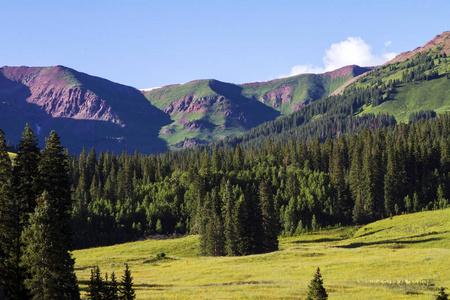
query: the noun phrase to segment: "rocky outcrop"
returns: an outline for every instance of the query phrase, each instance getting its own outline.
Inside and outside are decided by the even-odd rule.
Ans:
[[[1,67],[1,72],[5,78],[20,85],[28,87],[30,95],[26,98],[26,102],[37,105],[48,114],[55,118],[66,118],[108,121],[114,123],[122,123],[114,113],[110,105],[105,100],[100,98],[92,92],[80,86],[80,82],[75,79],[70,69],[60,66],[47,68],[9,67]]]
[[[271,103],[272,107],[277,108],[281,106],[282,104],[286,103],[290,103],[292,99],[292,92],[294,88],[292,85],[288,84],[283,84],[274,90],[268,92],[259,100],[266,105],[269,101]]]
[[[56,130],[68,148],[77,153],[84,145],[87,149],[94,147],[101,149],[121,152],[123,150],[133,151],[137,149],[143,152],[152,152],[166,150],[165,143],[158,139],[159,130],[163,126],[168,124],[169,117],[151,105],[139,90],[134,88],[89,75],[61,66],[53,67],[0,67],[0,127],[8,134],[8,138],[13,144],[18,141],[26,122],[33,126],[43,147],[43,138],[52,130]],[[149,139],[153,139],[143,144],[142,142]]]

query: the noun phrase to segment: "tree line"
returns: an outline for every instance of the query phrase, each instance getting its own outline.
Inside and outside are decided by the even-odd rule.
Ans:
[[[420,118],[414,123],[396,125],[390,128],[364,129],[358,134],[343,135],[333,140],[328,138],[323,143],[319,137],[309,141],[293,139],[275,142],[268,138],[260,148],[243,149],[239,144],[235,148],[193,149],[152,155],[101,153],[83,151],[79,157],[72,155],[70,162],[70,177],[73,200],[72,222],[76,248],[111,244],[137,239],[155,234],[201,234],[202,253],[212,255],[261,253],[276,248],[276,234],[293,235],[331,225],[370,222],[393,215],[446,207],[450,196],[449,175],[449,142],[450,115],[444,114],[430,119]],[[273,246],[263,246],[264,242]]]

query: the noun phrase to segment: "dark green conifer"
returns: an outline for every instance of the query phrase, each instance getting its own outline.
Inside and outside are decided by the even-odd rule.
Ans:
[[[69,252],[72,248],[72,233],[69,225],[71,206],[71,197],[70,193],[68,157],[56,133],[52,132],[50,137],[46,139],[47,143],[38,166],[38,177],[39,187],[42,192],[35,211],[30,220],[30,227],[25,230],[22,235],[25,245],[22,260],[22,266],[27,269],[30,277],[25,280],[25,284],[35,299],[79,299],[79,292],[74,269],[74,260]]]
[[[271,191],[265,181],[262,181],[259,188],[259,195],[260,203],[262,214],[262,227],[263,247],[262,251],[264,253],[278,250],[278,245],[279,223],[276,212],[274,208],[274,203]]]
[[[310,285],[308,286],[308,290],[306,300],[324,300],[328,299],[328,295],[323,285],[323,281],[322,277],[320,273],[320,269],[318,268],[314,277],[311,281]]]
[[[13,170],[14,193],[14,201],[13,212],[16,222],[14,229],[13,244],[11,248],[11,262],[14,272],[9,277],[13,285],[9,295],[13,299],[22,299],[26,297],[27,292],[23,283],[24,282],[26,270],[20,267],[20,260],[22,253],[23,242],[21,240],[21,236],[23,229],[29,224],[29,214],[34,212],[38,195],[37,179],[38,175],[38,165],[40,158],[40,151],[37,145],[37,140],[30,126],[27,124],[23,133],[23,137],[20,143]]]
[[[22,258],[22,266],[28,270],[29,277],[25,279],[25,285],[29,290],[33,299],[79,299],[80,297],[74,269],[74,261],[67,249],[65,233],[61,231],[59,222],[54,222],[58,217],[58,210],[54,205],[54,201],[49,193],[45,191],[37,202],[37,206],[34,213],[30,216],[30,225],[24,231],[22,237],[25,242],[24,252]]]
[[[136,297],[133,286],[133,279],[131,276],[131,272],[127,264],[126,263],[126,267],[124,271],[124,275],[122,276],[122,280],[120,289],[120,299],[125,300],[132,300],[136,298]]]
[[[92,300],[100,300],[104,299],[104,282],[102,277],[101,276],[100,267],[96,266],[91,269],[91,271],[90,280],[88,285],[87,294],[87,299]]]
[[[15,215],[15,204],[12,186],[12,165],[8,153],[3,131],[0,128],[0,271],[0,289],[3,288],[10,296],[14,297],[15,283],[12,279],[16,271],[15,254],[12,249],[16,248],[15,245],[17,233],[17,215]]]
[[[441,287],[439,292],[438,293],[435,298],[435,300],[448,300],[448,297],[449,295],[445,293],[445,288],[443,287]]]

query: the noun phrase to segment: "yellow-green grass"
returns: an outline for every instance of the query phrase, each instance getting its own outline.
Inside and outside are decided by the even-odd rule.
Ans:
[[[114,271],[119,277],[123,274],[124,263],[128,263],[131,269],[138,299],[234,299],[238,298],[285,299],[297,299],[305,297],[308,285],[317,267],[320,267],[325,287],[329,294],[329,299],[432,299],[440,286],[450,287],[450,209],[392,217],[361,227],[349,227],[328,229],[296,237],[282,238],[280,242],[280,250],[272,253],[242,257],[202,257],[197,255],[198,237],[192,236],[169,240],[148,240],[107,247],[75,251],[76,270],[82,292],[85,293],[90,274],[90,266],[98,265],[103,273]],[[155,262],[150,261],[159,252],[164,252],[171,259]]]

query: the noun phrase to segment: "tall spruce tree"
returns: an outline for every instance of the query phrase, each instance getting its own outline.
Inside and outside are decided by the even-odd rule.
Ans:
[[[80,299],[74,268],[74,260],[69,252],[72,248],[72,235],[69,225],[71,206],[71,200],[68,169],[68,158],[57,134],[53,131],[47,139],[47,143],[38,166],[38,180],[42,195],[38,202],[35,212],[30,220],[30,227],[23,232],[23,240],[25,244],[25,249],[22,258],[22,266],[28,269],[30,278],[25,280],[26,287],[31,290],[34,299]]]
[[[8,153],[3,131],[0,128],[0,290],[3,288],[10,296],[14,297],[13,293],[15,282],[11,280],[16,270],[14,261],[15,256],[12,250],[15,245],[15,237],[17,234],[17,230],[16,226],[17,220],[15,214],[15,202],[13,197],[12,182],[12,165]]]
[[[29,289],[33,300],[48,299],[80,299],[79,292],[74,271],[74,261],[71,257],[64,242],[65,239],[64,234],[54,220],[58,214],[57,209],[53,206],[50,194],[45,191],[38,200],[38,202],[35,212],[30,216],[30,225],[24,231],[22,236],[24,241],[26,241],[24,251],[22,258],[22,266],[28,270],[29,277],[25,279],[25,286]]]
[[[120,299],[125,300],[132,300],[136,298],[135,292],[133,286],[133,279],[131,275],[131,272],[129,268],[128,264],[125,265],[124,275],[122,277],[121,286],[119,290],[120,290],[120,295],[121,293]]]
[[[23,137],[19,145],[19,150],[15,159],[13,171],[14,197],[13,211],[15,222],[13,240],[13,244],[11,248],[11,266],[13,271],[9,278],[12,284],[9,293],[10,298],[15,299],[23,299],[27,297],[27,292],[23,283],[24,282],[26,270],[20,267],[20,261],[22,254],[23,243],[21,239],[22,230],[29,224],[29,214],[34,212],[38,196],[37,189],[38,165],[40,157],[40,151],[37,144],[37,140],[30,126],[27,124],[23,133]]]
[[[279,222],[274,207],[274,203],[271,191],[265,181],[260,183],[259,192],[259,196],[262,215],[263,245],[262,251],[264,253],[278,250],[278,244]]]
[[[100,268],[98,266],[94,266],[91,270],[90,280],[88,285],[87,294],[87,299],[92,300],[100,300],[104,299],[104,284],[103,280],[101,276]]]

